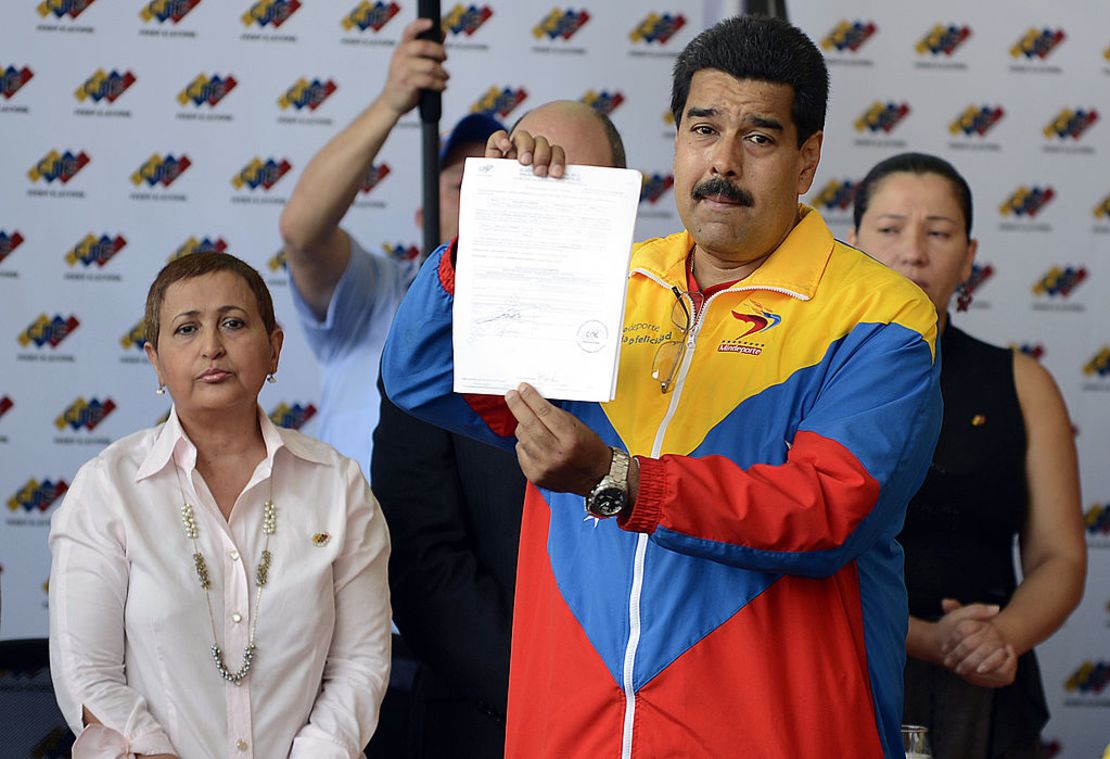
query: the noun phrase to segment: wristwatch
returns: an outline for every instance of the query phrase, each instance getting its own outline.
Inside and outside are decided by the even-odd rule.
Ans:
[[[585,499],[585,510],[588,515],[599,518],[608,518],[619,514],[628,504],[628,477],[630,458],[626,452],[615,447],[611,447],[612,457],[608,473],[595,485]]]

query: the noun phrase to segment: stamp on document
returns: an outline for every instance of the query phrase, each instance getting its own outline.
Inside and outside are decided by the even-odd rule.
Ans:
[[[607,343],[608,335],[607,329],[601,321],[595,320],[589,320],[584,323],[578,328],[576,338],[578,347],[584,351],[590,353],[595,353],[603,349]]]

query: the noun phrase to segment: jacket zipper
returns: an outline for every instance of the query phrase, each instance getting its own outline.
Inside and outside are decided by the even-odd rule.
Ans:
[[[649,538],[645,532],[638,535],[633,570],[633,579],[629,602],[630,631],[624,659],[623,682],[625,697],[625,711],[623,727],[621,759],[631,759],[635,710],[635,695],[633,677],[636,653],[640,637],[640,603],[647,546]],[[661,455],[662,443],[667,428],[676,411],[693,357],[697,337],[712,300],[722,293],[716,293],[706,300],[686,337],[686,344],[668,409],[657,431],[652,447],[651,456],[656,459]]]

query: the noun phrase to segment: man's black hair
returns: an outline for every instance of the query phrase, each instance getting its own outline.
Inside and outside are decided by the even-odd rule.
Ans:
[[[951,183],[954,195],[963,212],[966,234],[970,240],[972,225],[972,197],[971,190],[966,180],[950,163],[936,156],[921,153],[907,152],[890,157],[876,164],[856,188],[853,213],[854,225],[857,232],[878,185],[887,176],[897,173],[909,173],[917,175],[934,174],[946,179]]]
[[[806,34],[782,19],[760,16],[738,16],[727,19],[704,31],[688,44],[676,60],[673,72],[671,107],[676,125],[680,125],[694,73],[706,69],[717,70],[741,80],[751,80],[790,85],[794,95],[791,114],[798,132],[798,146],[802,145],[812,134],[823,129],[826,113],[829,85],[828,71],[822,54]]]

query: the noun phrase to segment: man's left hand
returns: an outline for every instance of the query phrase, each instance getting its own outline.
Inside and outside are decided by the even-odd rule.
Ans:
[[[516,451],[521,468],[528,480],[541,487],[558,492],[569,492],[585,496],[608,473],[612,454],[601,438],[573,415],[549,403],[531,385],[524,383],[516,390],[509,391],[504,398],[518,422]]]

